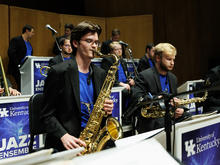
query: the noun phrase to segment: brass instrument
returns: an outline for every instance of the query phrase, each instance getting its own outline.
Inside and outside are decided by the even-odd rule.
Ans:
[[[45,77],[47,77],[47,74],[50,68],[49,66],[42,66],[40,69],[40,74]]]
[[[143,106],[141,110],[141,115],[146,118],[157,118],[164,117],[166,112],[164,111],[166,110],[161,110],[161,109],[160,105],[146,106],[148,105],[144,106]],[[176,102],[174,103],[176,107],[182,106],[183,105],[187,105],[187,104],[199,102],[199,103],[205,101],[207,99],[208,93],[206,90],[202,98],[198,97],[197,97],[189,99],[181,99],[180,102]],[[171,112],[170,110],[170,114],[173,118],[174,115],[174,112]]]
[[[3,64],[1,56],[0,57],[0,62],[2,74],[2,76],[4,83],[4,88],[5,94],[6,96],[10,96],[9,88],[8,85],[4,70]]]
[[[110,68],[104,82],[99,95],[97,99],[89,119],[86,126],[82,132],[81,131],[79,139],[83,140],[86,144],[86,148],[83,152],[82,154],[86,154],[91,153],[102,150],[107,141],[111,139],[116,140],[122,137],[122,128],[120,124],[115,118],[111,117],[107,118],[106,123],[106,124],[101,130],[100,127],[103,118],[105,115],[105,111],[103,111],[103,110],[105,99],[110,97],[111,91],[112,88],[115,81],[115,74],[117,70],[119,62],[119,58],[116,54],[105,55],[95,50],[91,50],[93,51],[98,55],[102,57],[105,56],[111,56],[113,57],[115,61],[113,65]]]

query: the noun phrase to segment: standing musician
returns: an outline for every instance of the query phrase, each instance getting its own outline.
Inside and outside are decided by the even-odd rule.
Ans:
[[[104,70],[92,64],[91,61],[94,57],[94,53],[91,49],[97,50],[99,43],[99,36],[101,32],[101,28],[99,25],[91,23],[92,22],[83,21],[75,27],[71,35],[71,44],[73,51],[73,58],[58,64],[51,67],[46,80],[44,90],[45,103],[42,112],[42,119],[47,133],[45,145],[46,148],[54,148],[59,151],[73,149],[81,146],[85,146],[85,142],[79,139],[80,132],[84,129],[90,116],[92,110],[100,91],[106,75]],[[106,98],[103,109],[107,115],[111,115],[113,108],[113,101]]]
[[[157,96],[161,94],[161,93],[172,94],[176,94],[177,92],[177,80],[176,76],[172,73],[170,72],[173,70],[174,66],[174,61],[176,57],[176,48],[172,45],[168,43],[161,43],[157,45],[156,45],[154,49],[154,54],[155,66],[139,73],[139,77],[138,78],[135,82],[136,85],[133,91],[133,100],[137,100],[138,98],[148,96],[148,98],[153,97],[150,95]],[[139,113],[138,118],[138,122],[137,129],[139,133],[141,133],[164,127],[164,118],[162,117],[154,119],[152,118],[146,118],[142,117]],[[179,118],[183,116],[184,112],[184,108],[176,108],[175,111],[175,118]],[[175,98],[174,99],[176,103],[180,100],[176,98]]]
[[[16,82],[18,90],[20,90],[21,86],[20,88],[21,82],[20,82],[21,77],[19,69],[20,65],[22,65],[24,62],[26,57],[28,56],[32,56],[33,54],[33,49],[31,45],[30,40],[34,35],[35,34],[34,29],[34,27],[30,25],[25,25],[22,30],[22,35],[17,37],[12,38],[9,44],[8,53],[9,60],[8,67],[8,74],[12,75],[14,78]]]

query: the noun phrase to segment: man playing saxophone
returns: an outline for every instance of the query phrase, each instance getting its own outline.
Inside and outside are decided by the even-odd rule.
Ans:
[[[73,50],[73,58],[62,63],[57,64],[51,67],[46,80],[44,90],[44,107],[42,111],[42,120],[45,126],[47,133],[45,145],[46,148],[54,148],[59,151],[76,148],[80,146],[86,146],[85,142],[79,139],[80,132],[85,128],[93,108],[93,106],[100,92],[103,83],[105,79],[105,71],[102,69],[92,64],[91,61],[94,57],[94,50],[97,50],[99,43],[99,36],[101,32],[101,26],[85,21],[83,21],[74,28],[71,37],[71,46]],[[113,108],[113,100],[105,99],[103,109],[107,115],[111,115]]]
[[[136,100],[141,97],[146,97],[144,96],[148,95],[148,98],[162,94],[160,93],[172,94],[176,94],[177,92],[177,80],[176,76],[172,73],[170,72],[172,71],[174,67],[174,63],[176,55],[176,48],[172,45],[168,43],[161,43],[157,45],[156,45],[154,49],[154,58],[155,66],[141,72],[140,73],[135,83],[136,85],[134,89],[133,90],[133,100]],[[139,133],[141,133],[164,127],[164,117],[154,118],[146,118],[142,117],[139,113],[138,118],[138,122],[137,129]],[[175,118],[179,118],[183,116],[184,112],[184,108],[176,108],[175,111]],[[176,102],[180,101],[179,100],[178,98],[174,98],[175,103]]]

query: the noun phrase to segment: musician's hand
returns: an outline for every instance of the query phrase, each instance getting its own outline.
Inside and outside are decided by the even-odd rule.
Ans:
[[[17,91],[17,90],[10,87],[9,86],[9,91],[10,95],[14,96],[18,96],[22,94],[21,93]]]
[[[178,98],[174,97],[171,101],[172,102],[170,102],[172,106],[179,105],[179,102],[182,101]]]
[[[135,85],[135,81],[134,80],[130,78],[129,80],[129,84],[130,86],[134,86]]]
[[[81,147],[82,145],[82,147],[86,147],[86,146],[85,142],[75,137],[70,135],[70,134],[67,133],[61,137],[61,140],[65,148],[68,150]]]
[[[4,88],[0,88],[0,94],[3,94],[4,92]]]
[[[114,103],[113,105],[113,100],[107,99],[105,99],[104,106],[103,108],[107,115],[111,115],[112,113],[113,107]]]
[[[184,109],[182,108],[177,108],[175,111],[175,118],[178,118],[182,116],[184,112]]]
[[[124,87],[128,90],[130,90],[130,85],[122,82],[120,82],[119,85]]]

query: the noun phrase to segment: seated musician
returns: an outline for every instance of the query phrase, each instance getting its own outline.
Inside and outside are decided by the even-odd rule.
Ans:
[[[134,80],[130,77],[130,73],[128,72],[127,65],[126,61],[122,58],[122,47],[120,43],[116,41],[115,41],[110,44],[110,48],[111,52],[110,53],[118,55],[120,58],[120,63],[118,67],[118,70],[116,74],[116,79],[115,86],[122,86],[126,88],[128,90],[130,90],[130,87],[134,85]],[[115,60],[111,57],[104,57],[102,61],[101,67],[107,71],[108,71],[111,66],[113,65],[114,61]]]
[[[129,71],[128,73],[127,63],[122,57],[122,46],[119,42],[115,41],[114,40],[111,44],[110,42],[110,48],[111,52],[110,53],[118,55],[120,58],[119,62],[118,71],[117,71],[115,76],[116,78],[114,85],[116,87],[120,86],[125,88],[127,90],[123,90],[122,93],[122,109],[123,111],[126,109],[127,103],[130,93],[131,86],[134,86],[135,82],[134,81],[131,77]],[[104,57],[101,64],[101,67],[106,70],[106,73],[113,64],[114,62],[114,59],[111,57]]]
[[[176,48],[172,45],[168,43],[161,43],[157,45],[156,45],[154,49],[154,53],[155,59],[154,57],[155,66],[151,68],[145,70],[139,73],[139,75],[135,83],[136,84],[133,90],[132,99],[133,101],[137,101],[140,97],[151,99],[152,96],[158,96],[162,93],[171,94],[176,94],[177,92],[177,80],[176,76],[172,73],[170,72],[172,71],[174,67],[174,63],[176,56]],[[137,129],[139,133],[141,133],[164,127],[164,117],[154,118],[146,118],[141,116],[140,111],[138,111],[138,118]],[[174,118],[179,119],[183,117],[184,115],[184,109],[182,108],[176,108],[175,110],[175,114]],[[180,102],[178,98],[174,98],[175,103],[176,102]]]
[[[70,39],[64,38],[60,38],[59,43],[59,47],[60,45],[61,52],[51,59],[50,59],[48,63],[49,65],[50,68],[53,65],[57,64],[66,60],[72,59],[71,58],[72,50],[70,42]]]
[[[7,83],[8,87],[9,95],[13,96],[17,96],[21,95],[21,93],[15,89],[11,87],[13,86],[11,85],[10,81],[6,78],[5,78],[7,82],[4,82],[2,70],[0,68],[0,96],[6,95],[5,92],[5,83]]]

